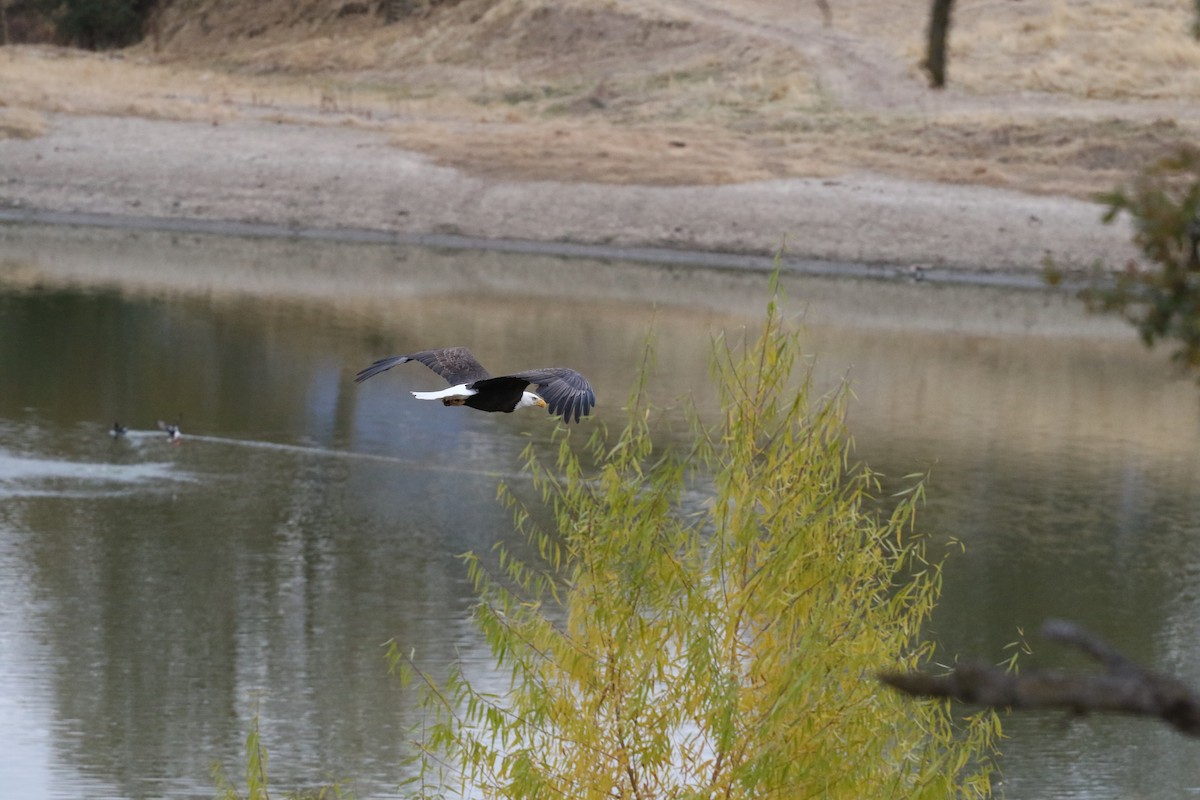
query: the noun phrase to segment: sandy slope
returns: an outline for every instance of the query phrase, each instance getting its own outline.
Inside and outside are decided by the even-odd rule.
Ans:
[[[535,182],[473,176],[390,145],[385,134],[340,127],[280,125],[244,119],[220,124],[74,115],[57,117],[46,135],[33,140],[0,139],[0,202],[11,209],[72,211],[137,216],[266,222],[287,226],[341,227],[472,236],[771,254],[782,246],[797,257],[893,264],[1005,269],[1038,269],[1046,253],[1067,264],[1084,265],[1099,257],[1119,257],[1127,251],[1127,234],[1118,227],[1100,225],[1098,208],[1084,201],[979,187],[940,185],[873,176],[851,176],[835,179],[793,179],[732,185],[664,187],[591,183]]]
[[[24,211],[49,210],[512,238],[761,253],[781,247],[802,258],[1036,271],[1047,254],[1068,268],[1132,258],[1126,227],[1102,225],[1090,195],[1129,177],[1145,160],[1200,131],[1199,87],[1170,78],[1199,55],[1170,28],[1163,34],[1135,27],[1135,21],[1187,19],[1183,0],[1062,0],[1048,10],[1004,2],[975,17],[963,6],[951,92],[931,93],[922,84],[913,56],[924,0],[833,2],[834,26],[796,0],[557,0],[466,0],[394,26],[342,14],[335,2],[314,2],[288,17],[293,5],[264,0],[246,14],[220,16],[223,0],[211,0],[205,27],[188,15],[167,21],[160,55],[145,48],[114,58],[17,47],[0,56],[0,118],[36,114],[31,138],[0,138],[0,205]],[[1097,58],[1095,44],[1112,30],[1132,30],[1152,46],[1105,50],[1120,63]],[[1076,36],[1096,19],[1091,38]]]

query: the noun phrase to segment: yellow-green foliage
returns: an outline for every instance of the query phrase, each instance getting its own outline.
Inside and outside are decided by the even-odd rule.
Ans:
[[[217,792],[217,800],[270,800],[273,792],[284,800],[351,800],[352,796],[336,783],[325,784],[314,788],[281,793],[270,788],[267,770],[268,752],[261,739],[259,714],[255,711],[245,743],[245,757],[244,774],[246,783],[244,793],[238,789],[234,781],[230,779],[223,765],[217,763],[212,766],[212,776]]]
[[[658,454],[650,442],[650,415],[635,392],[627,425],[614,442],[598,432],[589,443],[590,469],[564,438],[553,470],[528,457],[537,487],[553,510],[557,531],[542,530],[509,491],[501,492],[544,561],[530,564],[501,549],[499,572],[488,572],[474,555],[467,559],[481,599],[476,616],[501,665],[511,670],[512,689],[503,696],[483,695],[457,673],[438,686],[395,644],[391,658],[403,674],[424,680],[427,709],[416,790],[425,796],[469,794],[509,798],[905,798],[989,795],[990,757],[999,726],[991,712],[956,722],[944,704],[914,704],[878,685],[877,671],[913,669],[929,653],[918,637],[940,590],[940,567],[926,562],[924,542],[911,530],[922,484],[915,483],[883,518],[876,513],[878,485],[870,470],[852,465],[844,417],[848,389],[814,399],[807,368],[797,389],[792,381],[799,345],[771,304],[761,339],[741,350],[718,345],[716,379],[723,397],[724,419],[710,430],[696,424],[695,444],[685,453]]]
[[[258,711],[253,716],[245,745],[246,755],[245,774],[246,784],[245,795],[238,791],[234,782],[229,779],[222,764],[213,764],[212,776],[221,800],[252,800],[269,800],[267,772],[267,752],[261,741]]]

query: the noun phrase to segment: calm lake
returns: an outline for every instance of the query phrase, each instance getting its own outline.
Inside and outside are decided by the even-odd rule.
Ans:
[[[589,376],[599,399],[594,420],[618,426],[648,338],[655,343],[649,393],[667,407],[690,395],[703,410],[715,408],[708,367],[713,337],[757,330],[768,298],[766,274],[529,255],[278,239],[0,225],[0,787],[19,798],[196,798],[213,796],[212,765],[219,761],[241,785],[242,746],[254,714],[259,715],[276,791],[345,778],[360,798],[397,797],[415,704],[386,670],[384,642],[397,638],[433,670],[458,658],[481,685],[504,688],[468,615],[473,596],[458,555],[511,536],[511,516],[495,499],[498,481],[523,486],[520,453],[530,443],[549,454],[555,422],[540,410],[494,415],[414,400],[407,392],[445,385],[421,365],[404,365],[359,386],[353,373],[380,356],[454,344],[468,345],[493,372],[569,364]],[[946,565],[944,597],[930,629],[942,658],[1004,659],[1023,629],[1036,652],[1024,664],[1090,669],[1082,659],[1036,639],[1041,620],[1055,615],[1081,621],[1136,660],[1200,684],[1200,387],[1172,371],[1165,352],[1145,352],[1124,323],[1086,316],[1069,296],[1044,291],[791,276],[784,280],[788,316],[803,325],[820,381],[851,380],[856,397],[848,419],[860,459],[892,477],[930,470],[929,500],[920,521],[936,542],[960,541]],[[1200,794],[1199,747],[1153,720],[1034,714],[1006,717],[1002,795],[1011,798],[1179,797]],[[154,424],[179,418],[185,439],[172,446]],[[115,419],[132,429],[122,440],[107,435]]]

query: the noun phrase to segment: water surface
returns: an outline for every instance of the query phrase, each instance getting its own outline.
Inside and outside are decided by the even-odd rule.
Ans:
[[[31,798],[211,797],[210,765],[221,760],[236,774],[250,717],[259,712],[278,788],[352,777],[361,797],[390,797],[402,775],[413,701],[386,672],[383,643],[394,638],[413,646],[432,669],[459,658],[481,682],[499,687],[488,654],[467,618],[472,598],[458,554],[489,549],[512,530],[508,513],[494,501],[498,480],[522,484],[520,453],[527,444],[549,453],[554,421],[538,411],[496,416],[412,400],[406,391],[439,388],[439,378],[413,364],[355,386],[353,373],[379,356],[448,344],[468,344],[493,371],[566,364],[586,372],[598,392],[596,423],[619,424],[650,332],[655,343],[650,395],[666,406],[689,394],[703,409],[716,409],[707,370],[713,336],[755,329],[766,304],[763,274],[524,255],[68,228],[0,227],[0,782]],[[1007,289],[795,277],[784,280],[789,318],[803,325],[824,386],[848,376],[857,395],[849,419],[860,457],[892,477],[929,469],[932,482],[921,525],[940,543],[955,538],[966,549],[946,563],[944,600],[930,628],[944,655],[1004,659],[1004,645],[1050,616],[1069,616],[1102,633],[1132,657],[1200,685],[1196,574],[1200,567],[1197,387],[1173,373],[1162,354],[1144,352],[1120,322],[1086,317],[1067,296]],[[1007,797],[1093,798],[1186,795],[1200,787],[1193,745],[1151,720],[1050,715],[1011,717],[1003,764]],[[1086,665],[1033,639],[1038,664]],[[171,446],[154,423],[178,417],[186,438]],[[118,441],[106,434],[115,418],[134,430]]]

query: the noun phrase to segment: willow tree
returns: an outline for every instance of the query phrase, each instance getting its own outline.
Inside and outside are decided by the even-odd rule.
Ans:
[[[511,673],[511,690],[499,696],[482,693],[459,670],[436,682],[403,643],[392,643],[393,666],[407,679],[421,682],[426,711],[410,790],[423,797],[590,798],[936,797],[988,795],[992,747],[1000,730],[992,711],[954,720],[947,704],[914,704],[878,684],[877,672],[912,668],[932,654],[919,635],[940,591],[940,566],[927,561],[925,541],[912,529],[923,486],[915,479],[906,493],[880,501],[878,476],[851,461],[851,444],[844,425],[848,388],[815,398],[810,362],[796,370],[800,345],[771,303],[761,337],[738,348],[719,341],[714,371],[725,414],[714,427],[694,423],[694,443],[680,453],[657,452],[641,386],[635,390],[624,429],[612,439],[597,431],[582,452],[565,437],[552,466],[527,453],[528,467],[549,513],[538,515],[506,488],[501,493],[540,558],[526,561],[500,547],[498,566],[487,570],[479,555],[466,556],[480,599],[475,614],[501,669]]]

